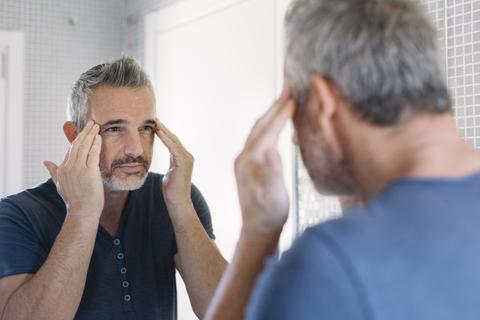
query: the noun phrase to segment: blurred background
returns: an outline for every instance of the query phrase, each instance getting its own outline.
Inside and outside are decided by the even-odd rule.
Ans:
[[[280,92],[283,84],[283,17],[291,0],[25,0],[0,0],[0,197],[36,185],[49,177],[42,163],[43,159],[60,163],[69,145],[61,129],[66,117],[66,100],[70,87],[80,74],[93,66],[118,57],[125,53],[138,59],[152,79],[157,94],[157,116],[175,132],[196,159],[193,181],[203,193],[211,209],[218,246],[228,260],[232,257],[240,226],[240,212],[237,202],[233,163],[257,117],[264,113]],[[480,149],[480,0],[419,0],[437,26],[441,58],[455,107],[454,114],[459,131],[472,146]],[[291,144],[292,127],[289,123],[281,137],[279,145],[284,165],[284,175],[291,198],[291,214],[282,236],[280,250],[286,250],[293,239],[309,226],[341,215],[338,199],[316,194],[297,151]],[[151,171],[164,172],[168,162],[168,152],[158,141]],[[179,278],[179,320],[195,319]]]

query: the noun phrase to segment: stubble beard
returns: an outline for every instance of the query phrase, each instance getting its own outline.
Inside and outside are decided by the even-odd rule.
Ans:
[[[135,157],[127,157],[122,159],[118,159],[114,160],[110,166],[108,166],[105,158],[102,154],[100,157],[100,170],[105,190],[112,191],[130,191],[138,189],[143,185],[148,175],[148,171],[150,163],[147,159],[142,156]],[[119,176],[115,173],[115,169],[119,166],[126,164],[130,164],[132,163],[139,163],[145,168],[145,172],[141,173],[127,173],[127,177],[123,178]],[[135,176],[133,179],[129,178]]]
[[[300,124],[297,128],[299,149],[304,163],[308,173],[314,184],[315,188],[319,193],[327,195],[346,196],[356,196],[360,195],[358,186],[353,175],[345,164],[341,162],[330,147],[322,137],[320,131],[315,129],[308,119],[304,118],[300,120]],[[305,113],[305,110],[297,111]]]

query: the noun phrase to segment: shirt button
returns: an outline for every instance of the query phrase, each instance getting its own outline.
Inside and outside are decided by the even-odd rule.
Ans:
[[[119,239],[115,239],[114,242],[115,245],[119,245],[120,244],[120,240]]]
[[[130,301],[131,297],[129,295],[125,295],[124,298],[125,301]]]
[[[117,257],[119,258],[117,259],[123,259],[124,257],[123,253],[119,253]]]
[[[123,283],[123,287],[128,287],[129,285],[128,281],[124,281]]]
[[[121,268],[120,272],[123,274],[126,274],[127,270],[126,268]]]

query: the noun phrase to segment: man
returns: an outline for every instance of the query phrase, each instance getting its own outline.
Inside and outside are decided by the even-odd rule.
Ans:
[[[241,235],[232,263],[226,270],[205,319],[338,319],[478,319],[480,312],[480,232],[480,155],[464,142],[457,132],[452,116],[448,93],[437,57],[435,28],[413,0],[297,0],[287,16],[287,31],[285,71],[288,84],[282,95],[255,125],[235,166],[243,223]],[[279,132],[289,117],[293,117],[295,132],[294,141],[299,147],[307,169],[318,191],[343,196],[360,196],[365,205],[351,210],[342,218],[309,228],[277,262],[271,262],[255,284],[256,277],[263,267],[264,258],[274,253],[289,207],[276,145]]]
[[[72,88],[68,105],[69,120],[62,127],[71,146],[59,167],[51,162],[44,162],[53,178],[35,187],[2,199],[0,203],[0,313],[3,319],[176,319],[175,267],[179,271],[185,282],[195,314],[202,317],[218,283],[226,263],[215,244],[210,215],[206,202],[196,187],[190,184],[194,159],[171,132],[155,118],[155,100],[152,86],[145,72],[133,58],[125,57],[118,60],[97,66],[82,74]],[[165,176],[148,172],[156,134],[171,152],[170,168]]]

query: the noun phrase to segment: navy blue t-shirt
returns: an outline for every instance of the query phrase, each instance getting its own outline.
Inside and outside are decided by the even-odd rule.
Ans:
[[[112,236],[100,225],[98,231],[83,296],[75,319],[177,319],[175,271],[173,257],[177,252],[174,230],[162,194],[162,175],[150,172],[144,184],[140,189],[129,192],[116,237]],[[65,204],[57,192],[54,183],[50,179],[38,186],[0,200],[0,277],[25,273],[36,273],[44,263],[64,222],[66,215]],[[209,237],[214,239],[211,217],[207,204],[198,189],[192,184],[191,197],[195,210]]]
[[[401,320],[410,319],[447,320],[458,319],[467,320],[480,319],[480,173],[461,179],[400,179],[392,183],[366,206],[348,211],[344,217],[309,228],[277,262],[271,260],[255,286],[247,311],[247,319],[277,320],[330,319],[370,319]]]

